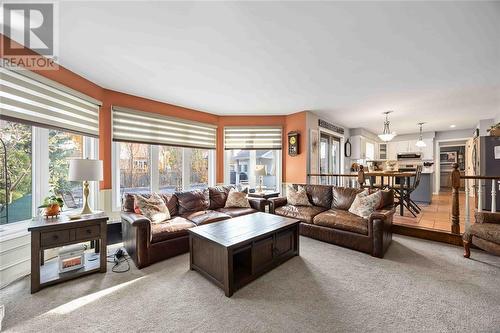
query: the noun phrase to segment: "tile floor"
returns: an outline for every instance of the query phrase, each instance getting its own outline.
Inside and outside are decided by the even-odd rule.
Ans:
[[[438,230],[451,231],[451,192],[443,192],[438,195],[433,195],[432,202],[430,205],[418,204],[422,210],[421,213],[414,217],[405,209],[404,217],[399,215],[399,208],[394,216],[393,223],[411,226],[420,227]],[[459,201],[460,205],[460,231],[463,232],[465,225],[465,197],[464,193],[460,193]],[[472,224],[474,219],[473,198],[471,198],[470,219]]]

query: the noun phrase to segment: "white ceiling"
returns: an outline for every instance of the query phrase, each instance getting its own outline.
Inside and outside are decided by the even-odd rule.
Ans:
[[[60,60],[62,65],[107,88],[222,115],[288,114],[304,110],[316,111],[322,117],[349,127],[364,127],[375,132],[382,131],[383,111],[390,109],[396,111],[391,116],[392,129],[402,134],[417,131],[417,122],[426,122],[425,131],[447,130],[452,123],[457,129],[474,127],[480,119],[493,118],[500,110],[500,2],[315,2],[218,2],[60,2]]]

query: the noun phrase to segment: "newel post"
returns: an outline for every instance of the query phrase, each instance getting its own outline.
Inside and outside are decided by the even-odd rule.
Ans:
[[[363,188],[365,181],[364,167],[361,165],[360,164],[358,174],[358,178],[357,180],[360,187],[361,188]]]
[[[459,209],[459,199],[460,177],[460,172],[458,169],[458,164],[454,162],[453,166],[453,170],[451,174],[452,198],[452,221],[451,232],[455,234],[460,234],[459,216],[460,214]]]

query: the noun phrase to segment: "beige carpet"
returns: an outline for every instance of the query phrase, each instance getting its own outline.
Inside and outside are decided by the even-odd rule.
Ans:
[[[301,237],[301,257],[296,257],[235,293],[232,298],[226,298],[222,291],[194,271],[189,271],[187,254],[156,264],[140,271],[134,268],[129,272],[122,274],[111,273],[97,274],[45,289],[33,295],[29,294],[29,279],[25,278],[0,291],[1,303],[6,304],[6,317],[3,324],[5,332],[149,332],[182,331],[211,332],[463,332],[500,332],[500,258],[478,251],[472,253],[473,260],[463,259],[461,248],[417,239],[396,236],[385,258],[381,260],[368,255],[306,238]]]

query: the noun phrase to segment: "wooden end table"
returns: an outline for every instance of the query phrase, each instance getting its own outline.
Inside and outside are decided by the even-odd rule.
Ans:
[[[56,218],[51,218],[39,217],[31,223],[28,229],[31,233],[31,293],[34,293],[45,287],[85,275],[97,272],[105,273],[107,268],[107,223],[108,217],[102,213],[83,215],[82,218],[75,220],[70,220],[67,215],[62,215]],[[100,254],[99,258],[94,260],[89,260],[94,253],[85,252],[85,263],[84,267],[76,270],[63,273],[59,273],[59,268],[58,257],[45,262],[44,257],[44,250],[88,241],[95,242],[95,252]]]

